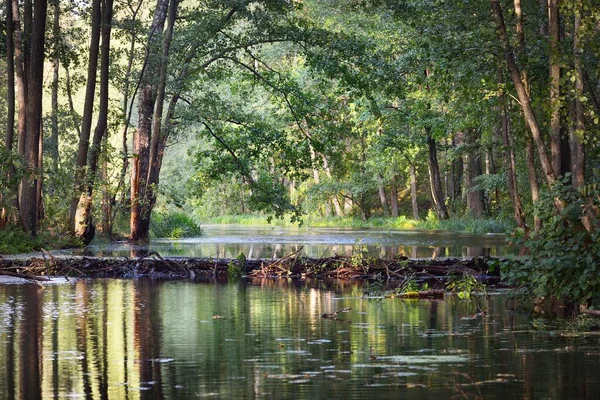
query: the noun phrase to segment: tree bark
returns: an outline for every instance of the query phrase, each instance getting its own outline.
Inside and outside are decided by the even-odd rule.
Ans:
[[[534,158],[534,146],[532,141],[528,139],[527,144],[527,150],[526,148],[527,155],[526,157],[529,181],[531,188],[531,195],[534,208],[539,199],[539,187],[537,179],[537,175]],[[534,228],[537,233],[542,227],[542,221],[538,215],[534,211]]]
[[[75,222],[75,234],[79,237],[83,239],[84,243],[88,243],[93,239],[95,232],[95,228],[92,216],[92,209],[93,203],[92,198],[93,190],[98,168],[98,160],[101,148],[103,138],[107,137],[109,90],[110,43],[112,23],[113,4],[113,0],[104,0],[102,4],[100,26],[100,35],[101,39],[100,52],[100,86],[98,119],[94,132],[87,162],[86,175],[84,186],[85,195],[80,195],[80,201],[84,203],[78,205],[78,211]]]
[[[385,190],[383,183],[383,178],[380,174],[378,177],[379,178],[378,191],[380,201],[382,208],[382,210],[384,215],[389,215],[389,211],[386,197]]]
[[[18,0],[12,0],[12,11],[14,34],[14,53],[15,63],[16,85],[16,94],[18,106],[17,128],[18,142],[18,154],[23,158],[25,154],[26,120],[27,100],[27,78],[25,70],[25,50],[23,46],[23,38],[19,13]]]
[[[12,6],[12,0],[6,0],[6,60],[7,74],[6,78],[7,96],[7,123],[5,139],[6,151],[12,151],[14,138],[14,128],[16,104],[15,103],[15,65],[13,40],[14,30]]]
[[[435,141],[431,135],[430,128],[426,128],[428,148],[429,155],[428,160],[429,161],[428,166],[431,192],[436,214],[439,219],[448,219],[448,212],[444,200],[438,162],[436,145]]]
[[[31,38],[30,61],[28,78],[25,149],[26,148],[25,160],[27,167],[35,173],[26,174],[21,181],[22,195],[20,202],[20,212],[24,229],[32,236],[37,236],[38,218],[37,180],[43,178],[34,172],[38,170],[39,162],[39,151],[42,104],[43,77],[45,32],[47,5],[47,0],[35,0],[33,11]]]
[[[88,155],[92,121],[94,101],[96,85],[101,23],[102,14],[101,11],[101,0],[93,0],[92,4],[91,29],[91,35],[88,64],[84,108],[76,161],[75,191],[75,195],[72,199],[70,209],[70,223],[72,231],[78,235],[81,230],[77,225],[75,219],[78,208],[78,203],[82,193],[86,192],[86,183],[85,185],[87,159]],[[82,227],[84,231],[86,227]]]
[[[505,157],[507,169],[507,183],[509,194],[513,208],[513,215],[518,227],[523,228],[527,233],[529,230],[526,221],[522,203],[517,186],[516,164],[513,139],[510,127],[510,122],[506,102],[506,97],[503,91],[500,93],[499,104],[501,125],[501,134],[505,149]],[[499,67],[497,70],[497,79],[499,86],[503,85],[504,80],[502,71]]]
[[[48,152],[52,160],[52,167],[54,171],[58,171],[59,161],[59,138],[58,115],[58,101],[59,79],[59,59],[60,37],[60,29],[59,25],[60,17],[60,0],[53,0],[53,9],[54,13],[52,30],[53,34],[53,45],[52,64],[53,73],[51,99],[51,137],[50,146]]]
[[[142,74],[138,106],[138,128],[134,133],[134,154],[136,166],[136,175],[132,173],[130,233],[130,240],[135,242],[142,241],[147,241],[149,233],[150,215],[146,215],[150,210],[148,206],[148,199],[146,194],[147,184],[150,168],[150,145],[152,138],[153,115],[156,99],[156,77],[160,75],[161,67],[161,54],[159,50],[157,39],[163,32],[169,0],[157,0],[155,11],[148,39],[147,66]],[[136,194],[132,192],[136,187]],[[133,179],[138,179],[134,184]]]
[[[394,175],[390,183],[390,208],[391,216],[395,218],[397,218],[399,214],[398,209],[398,198],[397,177],[395,176]]]
[[[414,164],[410,164],[409,168],[410,182],[411,201],[413,217],[416,221],[420,219],[419,213],[418,200],[417,184],[416,175],[416,170]]]
[[[548,30],[550,45],[549,69],[550,103],[551,112],[550,129],[550,143],[552,158],[552,167],[556,174],[561,174],[562,168],[561,163],[562,159],[561,154],[561,110],[562,106],[560,96],[560,76],[561,72],[560,63],[560,37],[559,14],[559,4],[560,0],[548,0]]]

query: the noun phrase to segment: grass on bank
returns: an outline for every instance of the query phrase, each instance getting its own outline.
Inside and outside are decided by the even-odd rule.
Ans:
[[[481,234],[488,233],[505,233],[513,231],[515,227],[513,222],[499,219],[485,219],[461,218],[446,220],[439,220],[430,217],[425,220],[419,220],[409,219],[404,216],[396,217],[373,217],[367,220],[353,217],[322,217],[310,215],[304,218],[304,226],[323,227],[342,227],[365,228],[375,227],[401,229],[443,230],[448,231],[477,233]],[[229,224],[252,225],[269,225],[266,216],[250,214],[242,215],[228,215],[203,219],[203,224]],[[287,219],[273,219],[270,225],[281,226],[290,226],[294,225]]]
[[[40,251],[41,249],[50,250],[68,248],[81,247],[82,243],[77,239],[68,235],[53,234],[46,232],[40,232],[34,239],[19,227],[9,226],[0,231],[0,254],[18,254],[27,253],[35,251]]]

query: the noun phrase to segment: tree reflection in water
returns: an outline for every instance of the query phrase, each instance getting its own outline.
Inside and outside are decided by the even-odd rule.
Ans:
[[[362,285],[351,281],[315,282],[276,280],[260,280],[234,284],[141,280],[81,280],[60,284],[48,284],[42,290],[33,285],[0,285],[0,387],[4,388],[0,398],[51,398],[73,396],[122,399],[153,398],[183,398],[211,395],[221,398],[260,397],[372,397],[445,398],[456,389],[475,395],[480,389],[485,398],[546,397],[598,398],[600,394],[600,382],[595,372],[600,365],[595,338],[572,339],[532,330],[529,317],[504,309],[505,296],[495,296],[479,303],[489,314],[486,318],[477,315],[477,303],[448,297],[445,301],[364,299]],[[337,321],[321,318],[322,314],[348,307],[352,310]]]

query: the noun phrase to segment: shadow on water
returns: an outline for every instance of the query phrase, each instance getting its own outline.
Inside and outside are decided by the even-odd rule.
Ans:
[[[450,297],[443,300],[395,300],[363,297],[363,285],[348,281],[314,282],[279,280],[258,280],[229,284],[144,280],[81,280],[59,284],[46,284],[43,290],[27,285],[0,285],[0,388],[0,398],[35,398],[78,397],[123,399],[216,397],[221,398],[439,398],[460,397],[493,399],[516,398],[600,398],[598,336],[567,337],[553,332],[533,330],[529,316],[505,308],[507,295],[499,294],[469,302]],[[323,314],[348,308],[337,320],[321,318]]]
[[[238,225],[210,225],[204,227],[205,235],[201,237],[174,240],[162,239],[152,240],[149,247],[132,246],[125,242],[88,246],[87,251],[90,255],[105,256],[129,256],[145,251],[155,251],[164,256],[234,258],[243,253],[249,258],[279,258],[303,248],[302,255],[310,257],[327,257],[335,255],[350,254],[359,247],[366,255],[389,258],[401,255],[413,258],[462,257],[487,256],[503,256],[517,251],[507,246],[503,235],[488,235],[435,231],[414,231],[387,229],[270,227],[253,227]]]

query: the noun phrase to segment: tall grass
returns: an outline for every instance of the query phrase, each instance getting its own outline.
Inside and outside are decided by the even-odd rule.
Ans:
[[[399,229],[443,230],[448,231],[478,233],[505,233],[514,230],[515,226],[512,221],[500,219],[485,219],[463,218],[440,220],[430,217],[425,220],[416,220],[400,216],[396,218],[390,217],[373,217],[367,220],[353,217],[322,217],[314,215],[309,215],[304,218],[304,226],[325,227],[347,227],[364,228],[377,227]],[[218,224],[269,225],[265,216],[246,214],[244,215],[228,215],[206,219],[204,223]],[[292,226],[293,224],[287,219],[282,220],[274,219],[270,224],[278,226]]]
[[[187,214],[179,211],[172,212],[155,212],[152,214],[150,231],[151,237],[160,238],[177,239],[187,237],[201,236],[203,232],[199,224]]]

